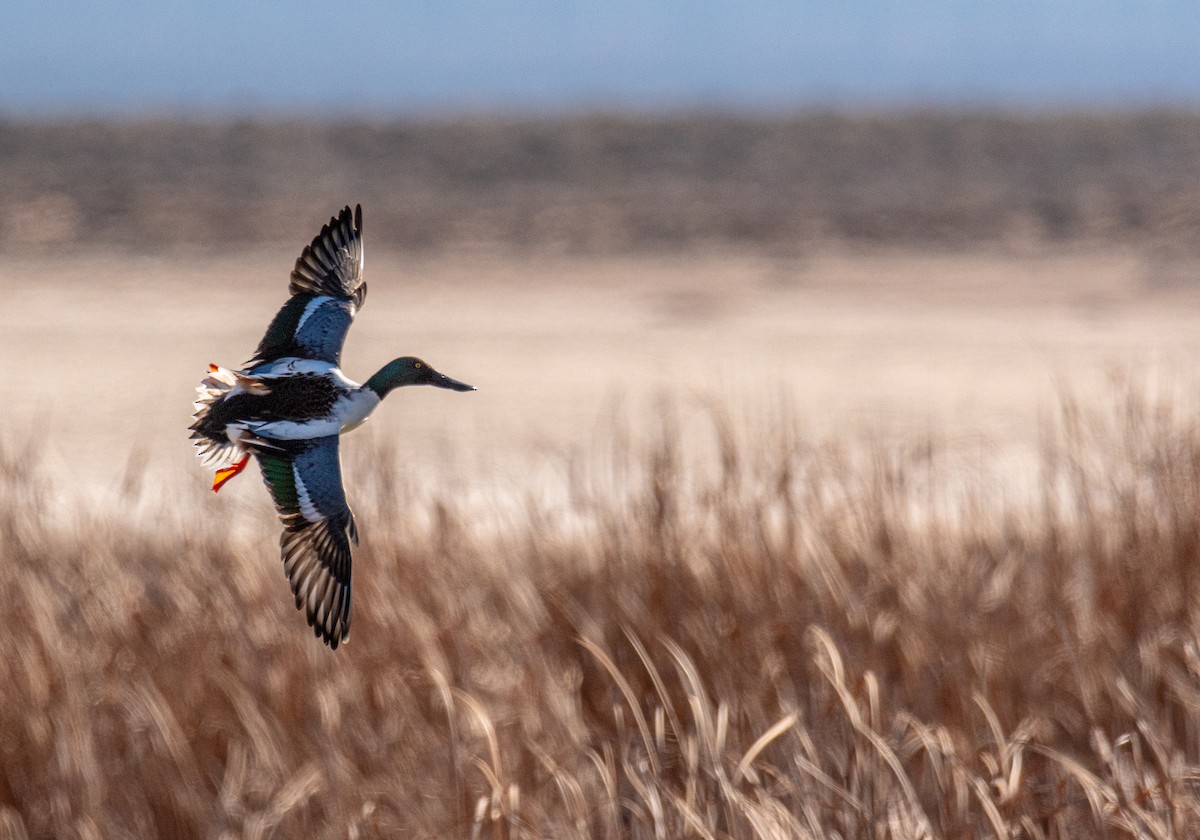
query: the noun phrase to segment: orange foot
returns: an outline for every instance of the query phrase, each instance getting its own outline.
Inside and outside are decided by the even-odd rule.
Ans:
[[[243,471],[248,462],[250,456],[246,455],[232,466],[217,470],[214,479],[212,489],[214,493],[219,491],[224,484]]]

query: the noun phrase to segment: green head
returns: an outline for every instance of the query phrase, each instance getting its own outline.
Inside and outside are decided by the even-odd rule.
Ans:
[[[459,391],[474,391],[475,387],[450,378],[438,372],[420,358],[407,356],[393,360],[384,366],[365,383],[365,387],[372,389],[382,398],[395,388],[410,385],[429,385]]]

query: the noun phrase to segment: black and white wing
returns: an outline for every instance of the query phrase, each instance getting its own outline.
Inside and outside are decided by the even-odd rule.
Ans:
[[[297,260],[291,275],[289,290],[292,296],[273,319],[254,356],[247,364],[251,367],[285,357],[295,357],[320,360],[338,365],[346,334],[354,316],[365,300],[367,288],[363,276],[362,212],[360,205],[352,213],[349,205],[327,223]]]
[[[256,454],[267,486],[273,498],[284,529],[280,543],[284,567],[298,608],[303,608],[316,635],[334,650],[349,637],[351,614],[351,542],[357,543],[356,525],[343,491],[338,450],[339,434],[325,437],[293,441],[272,441],[279,449],[260,449]]]

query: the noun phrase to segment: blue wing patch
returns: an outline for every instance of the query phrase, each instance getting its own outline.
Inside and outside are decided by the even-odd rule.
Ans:
[[[293,457],[293,463],[298,493],[302,498],[306,496],[316,514],[305,510],[305,504],[301,503],[301,512],[311,520],[340,517],[350,514],[343,487],[339,455],[339,434],[325,437],[313,439]]]
[[[326,361],[338,366],[345,338],[353,319],[355,307],[352,301],[328,296],[298,295],[289,299],[272,321],[253,358],[246,363],[249,367],[286,357],[296,357]]]
[[[302,313],[294,335],[294,341],[303,352],[296,354],[302,357],[328,361],[336,365],[340,363],[340,356],[347,332],[353,319],[354,305],[351,301],[322,296],[311,299]]]

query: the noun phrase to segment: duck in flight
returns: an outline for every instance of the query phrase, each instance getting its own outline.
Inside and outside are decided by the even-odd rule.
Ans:
[[[473,391],[474,387],[442,375],[419,358],[407,356],[391,361],[361,385],[347,378],[339,368],[342,347],[352,319],[365,300],[361,205],[352,212],[347,206],[322,229],[297,260],[288,286],[291,296],[273,319],[253,358],[239,371],[213,365],[197,390],[191,437],[205,466],[215,468],[214,493],[243,470],[252,454],[256,458],[283,525],[280,550],[297,608],[303,608],[316,635],[334,650],[349,637],[351,613],[351,542],[358,543],[356,523],[343,489],[338,451],[340,435],[361,425],[392,389],[409,385],[430,385],[457,391]]]

